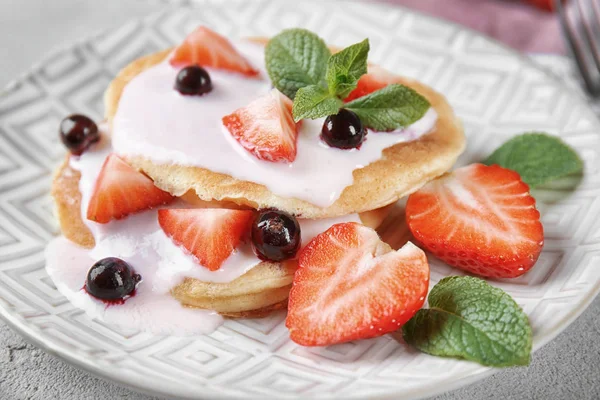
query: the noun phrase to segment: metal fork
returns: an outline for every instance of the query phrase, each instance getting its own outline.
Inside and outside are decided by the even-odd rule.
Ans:
[[[558,13],[561,26],[568,46],[574,57],[588,91],[593,96],[600,96],[600,0],[571,0],[570,14],[569,13],[568,7],[564,4],[565,0],[554,0],[555,8]]]

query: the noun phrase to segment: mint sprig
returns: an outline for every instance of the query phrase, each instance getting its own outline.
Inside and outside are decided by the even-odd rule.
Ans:
[[[370,94],[356,99],[346,104],[346,108],[356,113],[364,124],[373,129],[380,131],[386,131],[406,127],[422,118],[430,107],[430,103],[426,99],[411,88],[398,84],[392,84]]]
[[[421,310],[403,326],[403,338],[409,344],[426,353],[438,356],[460,358],[476,362],[486,366],[503,367],[529,364],[532,345],[532,331],[527,316],[510,296],[500,289],[492,286],[479,278],[454,276],[445,278],[436,284],[429,294],[428,300],[430,308]]]
[[[270,40],[265,48],[265,59],[267,71],[275,87],[281,92],[293,100],[299,88],[311,85],[324,85],[327,66],[327,62],[331,54],[325,42],[315,34],[307,30],[297,28],[285,30]]]
[[[559,138],[544,133],[532,132],[517,136],[507,141],[489,156],[483,163],[487,165],[497,164],[503,167],[516,171],[524,182],[533,188],[573,174],[581,173],[583,169],[583,162],[574,150]]]
[[[268,73],[275,87],[294,101],[292,113],[295,121],[308,118],[315,119],[337,114],[344,105],[343,101],[357,86],[359,79],[367,73],[367,60],[370,47],[368,39],[350,46],[332,55],[322,39],[313,33],[303,29],[289,29],[270,39],[265,51],[265,60]],[[394,84],[348,103],[345,107],[358,114],[365,126],[380,131],[388,131],[405,127],[419,120],[430,107],[429,102],[415,91],[401,84]]]

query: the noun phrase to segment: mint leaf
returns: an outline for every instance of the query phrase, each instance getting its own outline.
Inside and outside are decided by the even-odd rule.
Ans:
[[[327,67],[326,77],[328,86],[331,94],[343,98],[347,97],[356,87],[358,81],[361,76],[367,73],[367,57],[370,48],[368,38],[361,42],[350,46],[337,53],[333,54],[329,59]]]
[[[430,103],[422,96],[412,89],[400,84],[393,84],[347,103],[345,107],[358,115],[364,125],[378,131],[388,131],[408,126],[422,118],[430,107]]]
[[[527,316],[508,294],[478,278],[453,276],[442,279],[431,291],[428,298],[430,309],[419,310],[416,315],[403,326],[403,337],[406,342],[426,353],[439,356],[461,358],[479,363],[486,366],[502,367],[529,364],[532,344],[532,332]]]
[[[273,37],[268,43],[265,50],[265,61],[267,71],[274,86],[291,99],[295,97],[297,90],[303,87],[311,85],[324,85],[327,63],[331,54],[324,41],[315,34],[305,29],[288,29]]]
[[[293,107],[292,111],[295,122],[305,118],[314,119],[319,118],[334,114],[337,114],[343,103],[343,101],[336,97],[331,95],[329,91],[321,86],[313,85],[301,88],[297,91],[295,99],[293,103]]]
[[[522,180],[531,187],[538,186],[571,174],[580,173],[583,169],[583,162],[572,148],[558,138],[543,133],[531,132],[513,138],[506,142],[482,163],[489,165],[496,164],[515,171],[520,174]]]

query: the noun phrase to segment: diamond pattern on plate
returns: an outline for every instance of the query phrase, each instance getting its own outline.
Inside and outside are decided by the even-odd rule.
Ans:
[[[465,126],[469,147],[458,163],[462,165],[480,160],[507,138],[522,131],[543,130],[559,135],[578,150],[585,162],[585,176],[536,192],[546,232],[546,245],[537,267],[521,278],[491,282],[511,293],[529,315],[534,328],[536,348],[552,338],[571,321],[599,290],[600,234],[600,147],[599,123],[580,95],[566,91],[554,79],[488,39],[431,18],[400,9],[346,2],[343,8],[334,3],[311,1],[294,2],[230,0],[226,2],[208,0],[194,2],[187,8],[174,7],[93,38],[54,55],[12,84],[0,98],[0,314],[38,343],[77,364],[116,381],[148,391],[192,398],[218,395],[232,397],[313,397],[348,398],[368,395],[407,398],[435,393],[488,371],[475,364],[431,357],[409,349],[397,335],[321,348],[303,348],[289,341],[283,311],[256,320],[230,320],[211,335],[190,337],[165,337],[124,329],[89,318],[60,295],[44,271],[43,245],[57,231],[48,194],[52,170],[65,154],[55,135],[60,118],[75,111],[101,118],[103,91],[113,75],[136,57],[176,44],[193,28],[202,22],[228,35],[272,35],[287,27],[300,26],[317,31],[331,44],[348,45],[369,36],[373,45],[372,60],[390,69],[425,81],[448,96]],[[400,202],[379,232],[396,248],[410,239]],[[432,285],[448,274],[463,274],[430,257]]]

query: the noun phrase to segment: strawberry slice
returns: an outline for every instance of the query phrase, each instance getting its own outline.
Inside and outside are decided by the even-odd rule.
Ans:
[[[226,38],[206,27],[200,26],[189,35],[182,44],[175,49],[169,63],[175,67],[184,67],[190,65],[197,65],[236,72],[249,76],[257,76],[260,72],[253,68],[251,64],[240,54]]]
[[[267,94],[255,100],[248,105],[237,110],[222,119],[224,125],[233,137],[248,151],[259,159],[274,162],[293,162],[296,157],[296,144],[298,133],[297,127],[293,120],[292,113],[292,101],[274,88]]]
[[[163,231],[178,245],[197,258],[198,262],[203,266],[212,271],[218,270],[226,259],[232,254],[248,231],[254,214],[252,210],[207,209],[162,209],[158,211],[158,221]]]
[[[484,277],[511,278],[524,274],[536,263],[543,246],[543,228],[540,222],[540,215],[535,206],[535,199],[530,195],[528,187],[516,172],[494,165],[473,164],[455,171],[429,183],[409,197],[406,208],[406,218],[410,229],[415,238],[428,250],[440,259],[453,266]]]
[[[423,304],[428,289],[429,277],[429,267],[424,252],[409,242],[398,251],[394,251],[386,244],[381,241],[375,231],[357,223],[341,223],[333,226],[313,239],[299,254],[299,268],[295,274],[289,298],[288,314],[286,322],[292,341],[305,346],[322,346],[379,336],[395,331],[410,319]]]
[[[170,194],[156,187],[151,179],[142,173],[137,171],[115,154],[110,154],[105,161],[96,182],[94,190],[87,209],[87,219],[103,224],[115,219],[121,219],[131,214],[171,202],[175,198]]]
[[[367,74],[363,75],[359,80],[357,84],[357,88],[352,91],[344,100],[345,102],[349,102],[360,97],[367,95],[375,91],[383,88],[393,83],[397,83],[399,81],[399,77],[378,66],[374,65],[369,65]]]

